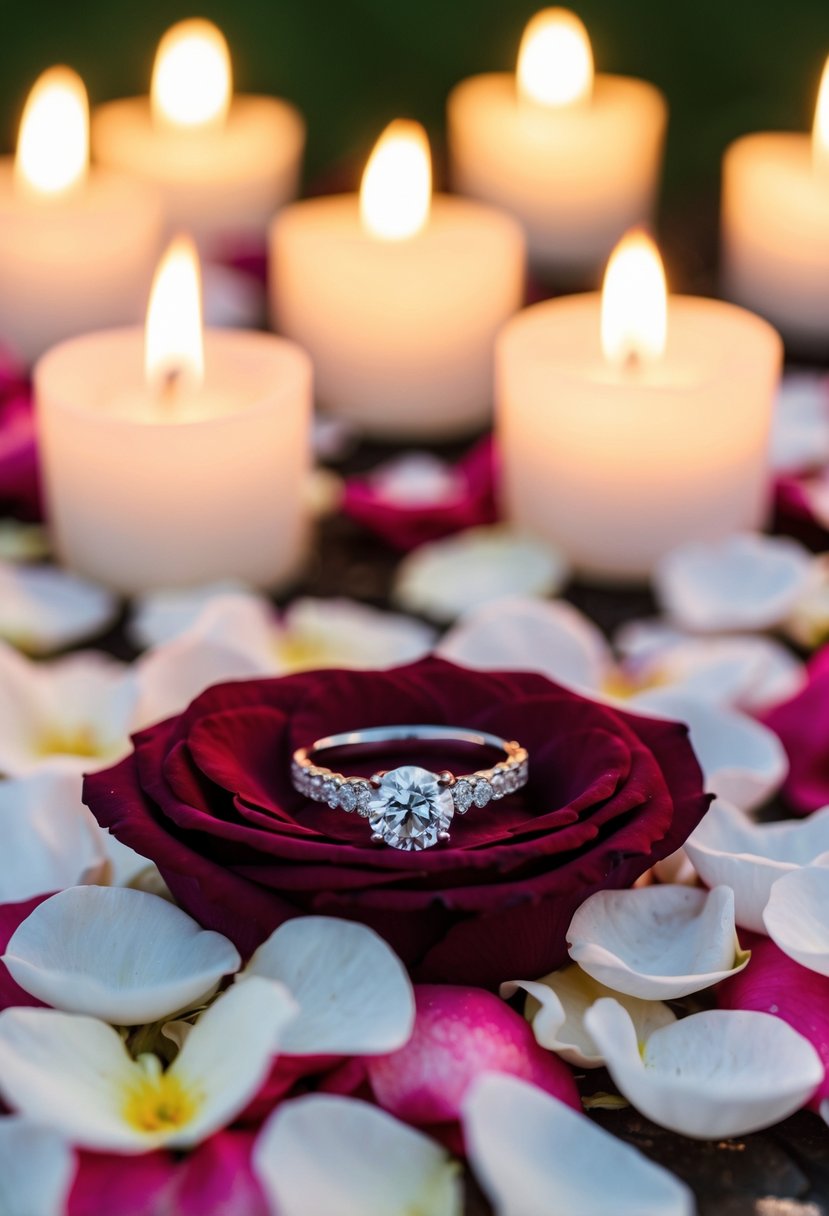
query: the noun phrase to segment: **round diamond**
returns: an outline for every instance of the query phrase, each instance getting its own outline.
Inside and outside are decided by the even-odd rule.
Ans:
[[[339,783],[336,778],[330,778],[324,781],[321,791],[321,800],[327,803],[332,809],[336,809],[339,803]]]
[[[371,795],[369,821],[374,834],[380,836],[387,845],[404,850],[421,850],[437,844],[441,833],[448,831],[454,812],[454,806],[451,791],[440,785],[435,774],[417,766],[403,766],[386,773]]]
[[[346,782],[341,787],[339,793],[339,806],[345,811],[350,813],[354,811],[357,805],[357,792],[353,783]]]
[[[492,797],[492,790],[488,782],[484,779],[477,779],[474,791],[474,802],[477,807],[482,808],[486,806],[490,801]]]
[[[456,809],[459,814],[465,814],[473,803],[474,797],[473,787],[468,780],[460,779],[453,788],[452,792]]]

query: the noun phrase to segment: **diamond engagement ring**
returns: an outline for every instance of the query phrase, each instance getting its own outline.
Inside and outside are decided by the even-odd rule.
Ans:
[[[369,728],[325,737],[293,753],[292,784],[297,791],[312,800],[349,813],[354,812],[369,820],[374,840],[402,850],[422,850],[449,840],[449,830],[454,814],[463,815],[474,806],[480,808],[522,788],[528,780],[528,752],[516,742],[484,732],[446,726],[410,725]],[[411,764],[376,772],[370,778],[344,775],[317,762],[324,753],[342,749],[360,748],[378,750],[380,745],[397,744],[408,741],[417,741],[481,747],[505,756],[492,766],[458,776],[445,769],[437,773]]]

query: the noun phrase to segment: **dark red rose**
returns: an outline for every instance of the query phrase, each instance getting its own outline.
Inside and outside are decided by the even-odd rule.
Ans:
[[[784,797],[795,812],[805,814],[829,805],[829,646],[825,646],[808,664],[808,680],[802,690],[789,700],[773,707],[763,717],[764,723],[778,734],[788,755],[789,771],[783,790]]]
[[[566,956],[565,936],[572,914],[585,898],[599,889],[628,887],[652,864],[680,847],[709,805],[685,726],[618,712],[531,674],[476,672],[431,658],[387,672],[326,671],[217,686],[202,694],[182,715],[140,733],[127,760],[87,778],[84,797],[101,824],[130,846],[155,861],[179,903],[202,924],[226,934],[246,955],[285,919],[312,912],[368,923],[387,939],[419,979],[491,986],[504,979],[540,975],[559,965]],[[305,800],[290,785],[291,751],[329,733],[383,724],[438,723],[479,728],[520,742],[530,750],[530,779],[526,790],[454,820],[451,844],[413,853],[371,843],[366,819]],[[415,762],[437,769],[448,767],[447,753],[383,757],[383,767]],[[367,775],[379,763],[375,756],[350,771]]]

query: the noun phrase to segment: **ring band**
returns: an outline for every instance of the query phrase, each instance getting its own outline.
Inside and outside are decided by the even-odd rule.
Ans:
[[[369,820],[373,833],[372,840],[406,850],[421,850],[449,840],[449,827],[455,813],[463,815],[473,806],[481,808],[522,788],[528,780],[528,753],[520,744],[486,732],[439,725],[408,725],[370,728],[325,737],[293,752],[292,783],[297,791],[312,800],[349,813],[355,812]],[[504,759],[489,767],[456,776],[448,768],[435,773],[413,764],[375,772],[371,778],[346,775],[317,762],[325,752],[354,747],[368,747],[408,741],[436,742],[477,746],[503,753]]]

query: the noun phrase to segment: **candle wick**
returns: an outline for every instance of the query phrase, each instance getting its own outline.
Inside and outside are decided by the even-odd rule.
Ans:
[[[640,354],[637,349],[632,347],[626,353],[623,364],[626,373],[630,374],[634,374],[638,373],[642,365],[642,360]]]
[[[174,367],[167,370],[164,374],[159,386],[159,398],[162,404],[167,408],[172,408],[178,398],[179,392],[179,385],[182,378],[182,369],[178,367]]]

